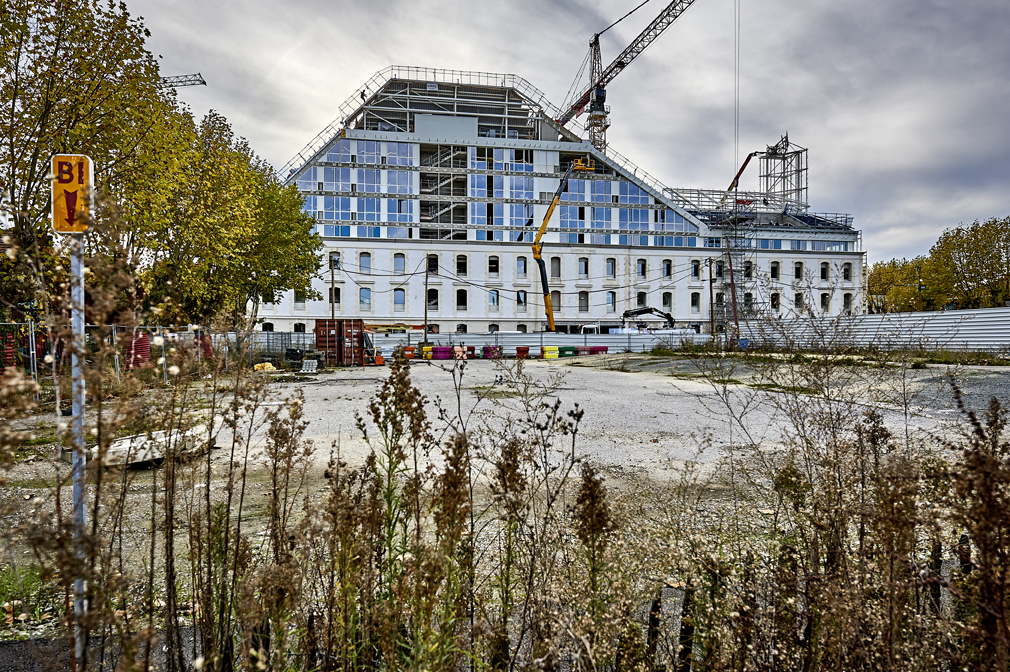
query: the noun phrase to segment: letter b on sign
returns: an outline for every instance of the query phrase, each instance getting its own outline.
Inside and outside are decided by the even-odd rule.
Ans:
[[[54,155],[51,162],[52,182],[52,214],[54,230],[59,233],[84,233],[88,227],[88,220],[93,209],[93,171],[91,159],[84,155]]]

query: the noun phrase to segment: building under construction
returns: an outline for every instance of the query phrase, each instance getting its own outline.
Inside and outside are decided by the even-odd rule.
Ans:
[[[785,138],[756,155],[761,181],[760,191],[712,190],[670,188],[605,144],[595,143],[529,82],[515,75],[390,66],[377,73],[342,104],[338,120],[326,128],[282,170],[286,179],[299,187],[325,246],[323,270],[313,285],[323,299],[313,301],[296,291],[260,308],[263,330],[311,331],[315,318],[359,317],[369,324],[421,326],[437,332],[534,331],[545,329],[543,292],[529,245],[571,163],[578,164],[549,219],[542,242],[545,268],[558,331],[576,331],[590,324],[605,332],[621,325],[625,310],[650,306],[672,315],[678,325],[723,331],[763,313],[863,311],[861,238],[849,215],[812,213],[807,199],[807,151]]]

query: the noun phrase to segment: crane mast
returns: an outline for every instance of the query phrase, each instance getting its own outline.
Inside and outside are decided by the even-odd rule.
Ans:
[[[605,68],[602,67],[599,36],[615,24],[594,35],[590,43],[591,53],[590,85],[569,107],[556,121],[562,125],[567,124],[571,119],[581,115],[588,104],[590,111],[587,125],[592,144],[603,152],[606,148],[606,130],[609,125],[609,108],[606,104],[606,86],[692,5],[696,0],[673,0],[621,53],[618,57]]]

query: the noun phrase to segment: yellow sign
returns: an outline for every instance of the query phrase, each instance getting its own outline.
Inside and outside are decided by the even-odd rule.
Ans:
[[[87,156],[74,154],[53,155],[51,163],[52,181],[52,214],[54,230],[59,233],[82,233],[87,231],[87,220],[92,210],[93,200],[92,194],[93,180],[92,160]]]

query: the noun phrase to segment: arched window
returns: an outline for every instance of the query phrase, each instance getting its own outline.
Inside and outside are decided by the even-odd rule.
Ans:
[[[638,292],[636,299],[637,307],[647,307],[647,296],[646,292]]]
[[[560,257],[551,257],[550,262],[550,277],[555,278],[561,278],[561,261]]]
[[[829,264],[826,262],[822,262],[820,266],[820,279],[823,281],[827,281],[829,278]]]
[[[456,310],[467,310],[467,289],[458,289],[456,292]]]
[[[518,277],[523,278],[527,277],[527,258],[524,256],[518,256],[517,259],[517,273]]]
[[[744,279],[752,279],[753,275],[753,266],[751,261],[745,261],[744,264]]]
[[[770,300],[771,308],[776,311],[780,309],[780,297],[779,293],[772,293],[770,296]]]
[[[367,275],[371,273],[371,253],[361,253],[359,256],[359,274]]]
[[[672,293],[668,292],[664,292],[662,295],[662,305],[665,310],[670,310],[672,306]]]
[[[691,277],[695,279],[700,279],[701,275],[701,271],[700,270],[701,266],[701,262],[698,260],[691,260]]]
[[[804,305],[804,301],[803,294],[798,292],[794,296],[794,305],[796,310],[801,310]]]
[[[427,291],[427,306],[429,310],[438,310],[439,302],[439,295],[438,290],[430,287]]]
[[[336,270],[340,270],[340,252],[329,252],[329,265],[330,269]]]
[[[467,257],[461,254],[456,256],[456,275],[461,276],[466,276],[468,267],[467,262]]]
[[[340,287],[330,287],[328,293],[329,303],[333,304],[339,308],[340,302]]]
[[[780,275],[780,266],[779,262],[771,262],[770,267],[770,278],[773,280],[778,280]]]
[[[439,268],[438,256],[434,254],[427,255],[426,266],[427,273],[430,275],[437,275]]]
[[[700,306],[701,296],[699,292],[692,292],[691,295],[691,313],[700,313]]]
[[[293,329],[294,333],[305,333],[305,324],[303,323],[296,323],[293,325]]]
[[[830,293],[821,293],[820,298],[820,307],[823,312],[828,312],[830,305]]]
[[[398,253],[393,255],[393,269],[394,273],[401,274],[405,273],[405,254]]]
[[[636,275],[639,280],[644,280],[647,276],[647,264],[646,260],[641,258],[636,260]]]
[[[405,304],[405,292],[403,288],[394,289],[393,295],[394,301],[394,310],[404,310]]]
[[[715,302],[716,306],[724,306],[725,302],[725,297],[723,293],[715,293]]]
[[[585,291],[580,291],[578,295],[578,308],[580,312],[589,312],[589,293]]]
[[[264,322],[262,325],[262,331],[265,332],[273,332],[274,330],[274,324],[270,322]]]
[[[852,280],[852,263],[844,263],[842,269],[843,281],[848,282]]]
[[[527,306],[527,292],[522,290],[516,292],[516,306],[519,311],[525,311]]]
[[[803,280],[803,262],[796,262],[794,265],[794,278],[798,280]]]
[[[306,302],[306,292],[303,290],[294,290],[294,309],[304,309]]]
[[[467,325],[462,323],[456,325],[456,332],[459,333],[467,333]]]
[[[723,278],[723,263],[720,261],[715,264],[715,273],[716,277]]]
[[[617,264],[615,258],[607,258],[605,264],[605,274],[607,278],[616,278],[616,268]]]
[[[491,290],[488,292],[489,310],[493,312],[497,312],[499,308],[499,290]]]
[[[499,278],[499,260],[498,256],[490,256],[488,259],[488,276],[491,278]]]
[[[359,308],[362,310],[371,310],[371,288],[360,288],[359,293]]]
[[[616,292],[611,291],[606,293],[606,311],[609,313],[616,313]]]
[[[488,333],[494,333],[500,331],[500,325],[495,323],[491,323],[488,327]]]
[[[753,304],[753,294],[747,291],[744,295],[744,304],[745,308],[752,308]]]
[[[517,330],[521,333],[527,333],[528,329],[526,324],[521,323],[517,325]]]
[[[662,278],[671,278],[673,265],[672,260],[668,259],[664,259],[662,262]]]
[[[551,303],[554,310],[557,311],[561,309],[561,303],[562,299],[559,291],[556,290],[551,292],[550,296],[551,298]]]
[[[850,313],[852,310],[852,299],[853,295],[850,293],[845,293],[843,296],[843,308],[846,313]]]
[[[584,279],[588,277],[589,273],[589,259],[586,257],[579,257],[578,260],[578,275],[580,279]]]

